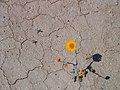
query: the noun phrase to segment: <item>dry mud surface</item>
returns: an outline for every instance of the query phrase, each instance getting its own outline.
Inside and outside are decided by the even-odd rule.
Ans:
[[[0,0],[0,90],[120,90],[120,29],[120,0]],[[81,69],[85,68],[91,61],[93,59],[86,59],[96,53],[102,54],[102,59],[100,63],[96,62],[92,65],[96,70],[100,74],[104,76],[109,75],[111,79],[106,80],[97,76],[92,73],[88,73],[87,77],[83,78],[83,81],[81,82],[78,81],[74,82],[72,73],[71,72],[71,67],[63,68],[62,64],[55,63],[55,60],[58,55],[62,59],[73,63],[77,58],[78,62],[78,67]],[[78,44],[77,53],[73,52],[71,53],[66,51],[64,47],[65,43],[67,39],[76,39]]]

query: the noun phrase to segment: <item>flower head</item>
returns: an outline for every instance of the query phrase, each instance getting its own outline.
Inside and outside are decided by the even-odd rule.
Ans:
[[[77,48],[77,44],[76,40],[70,39],[68,40],[67,41],[65,47],[66,50],[70,52],[72,52],[76,50]]]
[[[84,70],[80,70],[79,72],[79,76],[82,77],[86,77],[87,72]]]
[[[69,65],[66,63],[67,64],[63,64],[64,69],[65,68],[68,68]]]
[[[61,62],[61,58],[59,57],[57,57],[56,60],[57,63],[60,63]]]

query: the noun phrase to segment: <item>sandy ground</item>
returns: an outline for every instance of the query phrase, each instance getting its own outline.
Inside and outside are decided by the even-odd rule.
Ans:
[[[120,29],[120,0],[0,0],[0,90],[120,90]],[[60,64],[56,62],[56,58],[59,57],[66,62],[70,62],[75,63],[76,59],[78,62],[78,68],[83,69],[88,66],[92,59],[88,59],[92,55],[98,53],[102,55],[102,59],[101,62],[97,62],[93,63],[92,67],[94,67],[99,74],[103,76],[110,76],[110,79],[108,80],[103,79],[92,73],[88,73],[87,77],[83,78],[83,82],[79,82],[78,78],[74,83],[74,76],[71,72],[72,70],[72,66],[64,67],[60,62]],[[78,46],[76,53],[74,52],[69,52],[65,50],[65,44],[67,39],[76,39]]]

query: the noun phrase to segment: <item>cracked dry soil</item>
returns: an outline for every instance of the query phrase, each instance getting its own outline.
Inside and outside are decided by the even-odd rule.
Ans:
[[[120,0],[0,0],[0,90],[120,90],[120,29]],[[92,65],[96,70],[99,74],[104,76],[109,75],[111,79],[107,80],[103,79],[92,73],[88,73],[81,83],[77,79],[75,83],[71,72],[72,70],[72,65],[70,65],[63,67],[61,63],[56,63],[56,57],[58,57],[65,62],[75,63],[76,59],[78,62],[78,68],[83,69],[91,63],[92,59],[90,59],[91,55],[95,54],[99,52],[102,56],[101,62],[96,62]],[[67,39],[75,39],[77,42],[77,48],[76,52],[67,52],[65,49],[65,44]]]

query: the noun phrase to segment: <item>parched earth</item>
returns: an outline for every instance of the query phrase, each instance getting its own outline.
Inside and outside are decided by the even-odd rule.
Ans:
[[[120,0],[0,0],[0,90],[120,90],[120,29]],[[72,72],[71,74],[72,69],[72,65],[65,68],[64,69],[63,65],[56,62],[56,57],[59,57],[66,62],[70,62],[75,63],[76,59],[78,62],[78,68],[83,69],[91,63],[92,59],[88,57],[90,57],[97,53],[102,54],[102,58],[101,62],[96,62],[92,65],[96,70],[96,72],[103,76],[110,76],[110,80],[106,80],[90,72],[80,83],[78,79],[75,83]],[[78,47],[76,52],[67,52],[65,49],[65,44],[67,39],[74,39],[77,41]]]

